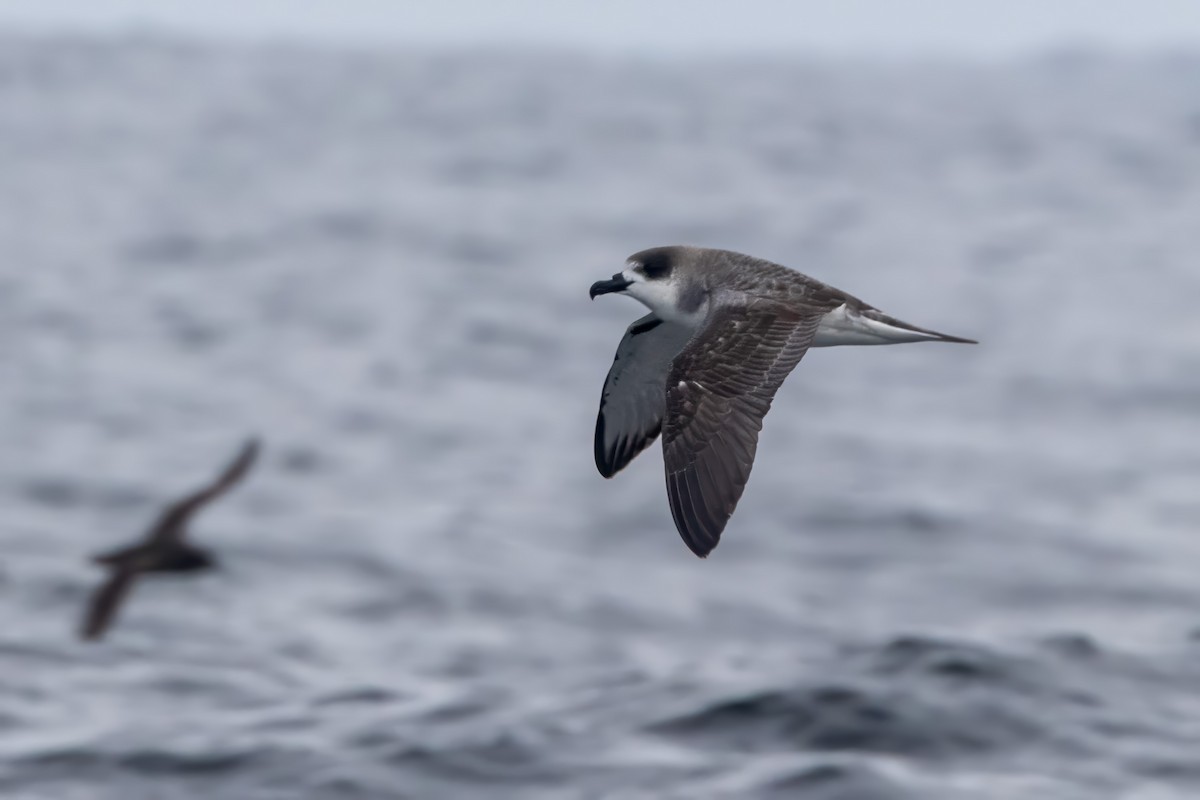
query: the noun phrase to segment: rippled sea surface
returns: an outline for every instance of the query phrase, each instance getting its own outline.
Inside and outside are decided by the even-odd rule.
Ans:
[[[1000,64],[749,60],[656,62],[559,54],[354,52],[283,46],[201,45],[151,39],[71,40],[3,36],[0,45],[0,793],[6,798],[815,798],[819,800],[1197,798],[1200,788],[1200,58],[1065,55]],[[739,249],[794,266],[915,323],[982,340],[982,345],[827,349],[811,352],[780,393],[766,424],[754,476],[718,550],[704,562],[686,551],[670,522],[657,447],[609,482],[594,470],[591,439],[599,388],[625,325],[643,312],[624,297],[589,302],[586,289],[644,246],[683,242]],[[247,484],[195,522],[196,539],[220,553],[220,571],[139,584],[114,632],[100,645],[74,639],[83,605],[100,578],[86,557],[139,535],[167,500],[207,479],[252,432],[267,446]]]

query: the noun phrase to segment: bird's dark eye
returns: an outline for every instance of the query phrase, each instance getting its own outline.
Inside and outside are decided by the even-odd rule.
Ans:
[[[666,277],[670,274],[671,268],[670,259],[664,254],[654,254],[644,259],[641,264],[641,270],[648,279],[661,279]]]

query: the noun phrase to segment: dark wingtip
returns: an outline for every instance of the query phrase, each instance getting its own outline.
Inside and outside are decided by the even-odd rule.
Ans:
[[[677,522],[676,527],[682,539],[687,547],[693,554],[702,559],[706,559],[709,556],[719,543],[719,536],[716,540],[703,539],[698,535],[681,527]]]
[[[615,463],[609,459],[604,446],[605,430],[605,424],[602,410],[597,419],[594,436],[594,460],[599,473],[605,478],[611,478],[616,472]]]
[[[690,490],[685,479],[681,481],[679,474],[668,473],[667,479],[668,487],[668,500],[674,523],[681,538],[690,551],[703,560],[715,549],[720,540],[720,529],[714,534],[706,530],[704,525],[697,515],[690,496]]]
[[[89,606],[86,611],[85,615],[78,628],[77,633],[79,639],[84,642],[93,642],[98,641],[103,638],[107,630],[107,626],[101,616],[97,615],[95,608]]]
[[[973,344],[980,344],[977,340],[961,337],[952,336],[943,334],[938,334],[939,338],[934,341],[940,341],[950,343]]]
[[[262,448],[260,437],[253,435],[246,439],[234,460],[227,469],[227,474],[222,478],[228,480],[239,480],[256,464]]]

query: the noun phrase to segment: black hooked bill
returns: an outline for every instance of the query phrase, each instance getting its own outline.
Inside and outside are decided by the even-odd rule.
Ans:
[[[610,279],[595,282],[590,288],[589,295],[591,299],[603,294],[618,292],[622,291],[632,284],[632,281],[626,279],[621,273],[617,273]]]

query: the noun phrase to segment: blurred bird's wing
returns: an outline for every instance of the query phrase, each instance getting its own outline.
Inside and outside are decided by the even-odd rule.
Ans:
[[[757,302],[748,306],[719,306],[674,361],[665,383],[666,411],[663,426],[663,445],[667,488],[673,520],[688,547],[701,558],[707,555],[716,545],[741,496],[750,475],[762,422],[780,385],[809,349],[826,308],[815,304],[811,307]]]
[[[226,492],[243,478],[255,461],[259,450],[259,442],[255,439],[250,439],[245,443],[237,456],[212,484],[173,503],[164,510],[151,530],[150,543],[159,544],[176,541],[182,537],[187,520],[200,508]]]
[[[138,574],[136,570],[128,568],[116,568],[111,573],[107,580],[96,590],[91,599],[80,632],[81,639],[96,640],[102,637],[110,625]]]
[[[691,331],[683,326],[661,320],[652,313],[630,324],[618,347],[603,388],[594,436],[595,463],[600,473],[608,479],[621,470],[659,435],[666,403],[665,392],[666,376],[672,360],[680,351],[691,335]]]

